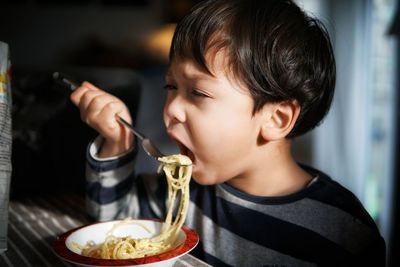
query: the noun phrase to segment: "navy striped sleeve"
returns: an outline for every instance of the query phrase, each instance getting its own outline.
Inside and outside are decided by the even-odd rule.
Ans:
[[[94,201],[99,204],[103,205],[111,203],[116,201],[120,199],[126,195],[131,189],[133,185],[135,177],[135,173],[131,173],[129,176],[116,185],[112,187],[105,187],[99,182],[86,183],[86,192],[87,196],[90,200]]]
[[[136,158],[138,151],[138,142],[136,137],[134,142],[133,149],[133,150],[126,154],[116,159],[100,161],[93,158],[90,152],[90,148],[93,142],[90,143],[87,148],[86,153],[87,157],[87,162],[90,168],[94,170],[96,172],[102,172],[112,170],[120,167],[132,161]]]

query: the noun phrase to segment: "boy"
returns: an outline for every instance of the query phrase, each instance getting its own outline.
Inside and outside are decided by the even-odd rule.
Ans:
[[[178,25],[172,42],[169,67],[166,76],[167,99],[164,109],[164,120],[168,134],[178,145],[182,154],[188,155],[193,162],[193,176],[190,195],[191,202],[186,223],[200,234],[200,242],[193,254],[215,266],[385,266],[385,245],[373,221],[354,195],[319,171],[296,163],[290,152],[290,138],[306,133],[318,125],[329,109],[333,95],[335,80],[335,62],[329,38],[321,23],[305,15],[292,1],[209,0],[199,3]],[[153,175],[133,175],[133,162],[137,148],[130,132],[115,120],[115,114],[131,121],[127,107],[118,99],[86,82],[70,96],[72,101],[81,109],[81,118],[100,133],[100,137],[90,146],[88,155],[87,196],[89,213],[100,220],[129,217],[162,217],[165,213],[165,180]]]

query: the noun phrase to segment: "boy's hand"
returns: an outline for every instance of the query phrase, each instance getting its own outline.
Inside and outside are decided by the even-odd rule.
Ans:
[[[117,114],[129,122],[132,122],[130,114],[128,109],[122,101],[116,97],[102,90],[87,82],[83,82],[81,86],[79,87],[71,94],[70,99],[80,110],[81,119],[100,134],[105,140],[98,155],[100,157],[108,157],[118,155],[123,153],[130,149],[133,143],[133,135],[121,124],[117,121],[116,116]]]

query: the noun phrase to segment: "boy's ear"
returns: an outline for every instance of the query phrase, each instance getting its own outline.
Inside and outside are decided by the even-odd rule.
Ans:
[[[266,105],[261,112],[264,112],[262,121],[261,130],[261,137],[266,141],[272,141],[284,138],[288,135],[293,128],[298,117],[300,112],[300,106],[296,100],[292,100],[290,101],[285,101]]]

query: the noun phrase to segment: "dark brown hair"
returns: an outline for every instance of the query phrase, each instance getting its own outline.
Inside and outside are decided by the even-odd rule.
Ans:
[[[254,100],[254,113],[267,103],[294,100],[298,101],[301,108],[300,114],[293,129],[287,137],[292,137],[300,135],[309,131],[318,125],[326,115],[330,107],[334,93],[336,72],[335,61],[331,44],[327,31],[320,21],[307,15],[296,4],[289,0],[209,0],[198,3],[178,24],[172,43],[170,55],[170,62],[177,58],[188,58],[194,61],[207,72],[212,74],[205,58],[207,52],[217,53],[222,48],[227,52],[229,66],[232,71],[232,75],[248,88]]]

